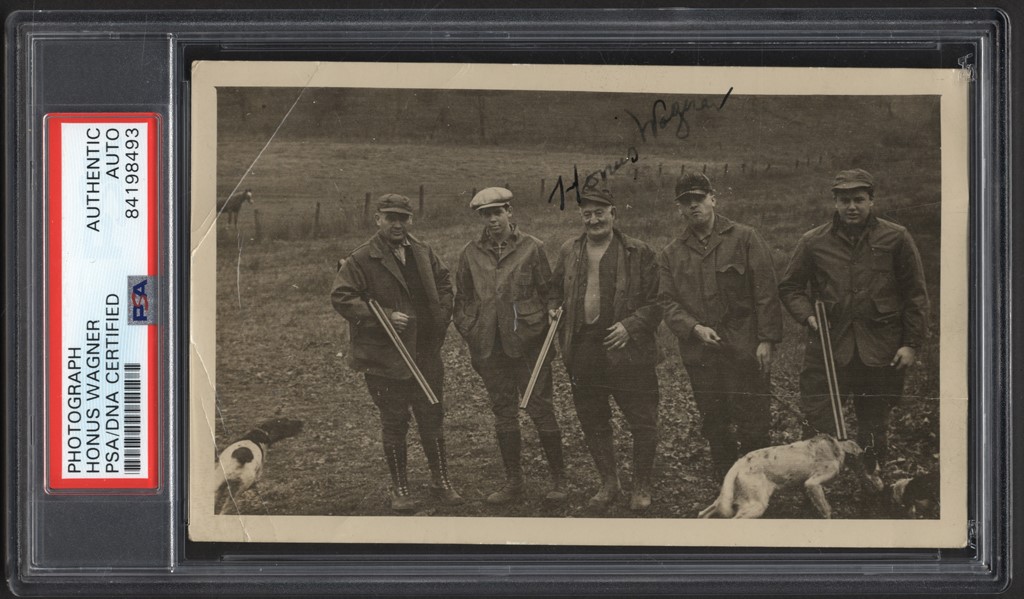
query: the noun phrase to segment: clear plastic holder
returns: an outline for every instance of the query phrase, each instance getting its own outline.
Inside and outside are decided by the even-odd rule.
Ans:
[[[921,7],[842,9],[479,10],[307,11],[65,11],[16,13],[7,21],[7,291],[6,472],[9,584],[16,593],[28,595],[66,593],[113,594],[174,593],[280,595],[327,593],[479,594],[497,592],[527,594],[865,593],[997,592],[1010,582],[1013,460],[1010,432],[1012,216],[1010,202],[1009,16],[1002,9]],[[970,195],[969,342],[968,493],[969,543],[964,549],[793,549],[459,545],[197,543],[188,540],[190,269],[190,88],[192,63],[201,60],[281,60],[425,62],[957,68],[970,80]],[[47,283],[47,165],[43,124],[52,113],[126,113],[158,114],[158,310],[157,488],[144,492],[54,494],[47,491],[48,306],[54,292]]]

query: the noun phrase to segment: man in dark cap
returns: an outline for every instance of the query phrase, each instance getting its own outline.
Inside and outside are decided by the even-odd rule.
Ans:
[[[487,497],[488,503],[503,504],[522,499],[525,493],[521,460],[521,438],[518,413],[519,401],[528,384],[544,338],[547,324],[546,288],[551,272],[542,242],[518,228],[512,221],[512,192],[505,188],[489,187],[476,194],[469,205],[482,220],[484,230],[478,239],[465,244],[457,267],[454,323],[469,345],[473,367],[483,379],[495,418],[496,435],[506,474],[505,485]],[[545,500],[560,503],[566,500],[561,432],[553,411],[551,370],[549,359],[543,366],[526,410],[533,421],[551,471],[552,485]]]
[[[659,298],[667,325],[679,339],[680,352],[702,420],[702,431],[708,442],[716,477],[722,478],[739,456],[770,444],[770,370],[775,344],[781,341],[783,329],[781,304],[778,299],[774,266],[768,246],[753,228],[733,221],[716,212],[717,199],[708,178],[700,173],[685,174],[677,181],[675,201],[684,225],[682,233],[659,254],[660,282]]]
[[[857,422],[857,442],[864,448],[871,448],[883,464],[888,454],[887,433],[891,409],[902,396],[905,369],[916,362],[916,353],[927,334],[928,299],[920,257],[912,237],[904,227],[877,217],[874,213],[874,181],[870,173],[858,168],[837,173],[832,188],[835,211],[831,222],[804,233],[779,286],[782,301],[796,321],[809,327],[804,366],[800,379],[802,407],[808,426],[805,437],[821,432],[836,435],[831,406],[813,302],[820,299],[825,305],[841,397],[852,396]]]
[[[411,412],[415,418],[432,476],[432,490],[445,504],[456,505],[463,501],[449,480],[443,431],[443,404],[431,405],[396,348],[368,307],[369,298],[379,302],[436,396],[443,401],[443,365],[440,352],[452,314],[453,293],[448,269],[432,249],[409,234],[413,221],[413,213],[408,197],[387,193],[378,199],[375,221],[379,231],[354,251],[343,263],[336,277],[332,293],[332,306],[350,322],[351,349],[348,362],[353,369],[363,372],[369,392],[380,413],[384,451],[392,482],[391,507],[397,511],[412,511],[416,505],[408,487],[406,438]]]
[[[551,281],[549,309],[565,308],[559,333],[563,359],[570,377],[573,399],[585,440],[602,480],[602,488],[588,501],[593,508],[606,508],[620,492],[612,433],[609,394],[613,397],[627,420],[633,439],[633,487],[630,508],[637,511],[647,509],[651,502],[650,482],[658,437],[657,430],[658,382],[655,368],[659,357],[654,334],[662,318],[657,301],[658,277],[654,250],[645,243],[624,234],[616,228],[616,210],[612,196],[607,190],[585,189],[581,194],[579,209],[584,229],[581,235],[564,243],[560,250]]]

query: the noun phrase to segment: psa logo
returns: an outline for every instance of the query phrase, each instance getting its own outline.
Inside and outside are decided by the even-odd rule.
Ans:
[[[129,310],[128,324],[143,325],[155,324],[156,306],[156,281],[154,277],[142,276],[128,276],[128,283]]]

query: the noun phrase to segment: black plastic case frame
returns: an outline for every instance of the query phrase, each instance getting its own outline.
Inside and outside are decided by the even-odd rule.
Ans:
[[[25,594],[241,593],[245,594],[372,593],[447,594],[518,593],[886,593],[995,592],[1009,583],[1011,462],[1009,433],[1011,208],[1009,201],[1009,25],[1006,13],[991,9],[945,8],[827,10],[810,8],[741,10],[440,10],[257,12],[248,11],[40,12],[14,14],[7,24],[7,300],[6,473],[9,574],[13,590]],[[582,63],[754,66],[959,67],[972,72],[970,131],[970,353],[969,484],[970,544],[965,550],[724,550],[635,548],[279,545],[192,544],[185,537],[188,301],[189,64],[213,59]],[[125,110],[162,113],[169,145],[164,160],[166,198],[162,214],[168,314],[163,383],[162,487],[156,495],[86,498],[56,506],[39,485],[43,461],[35,437],[41,429],[44,326],[40,316],[42,226],[39,124],[44,114],[60,110]]]

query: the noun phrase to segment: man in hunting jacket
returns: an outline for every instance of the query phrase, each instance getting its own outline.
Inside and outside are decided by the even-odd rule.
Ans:
[[[832,189],[835,210],[831,222],[812,229],[802,236],[779,286],[782,301],[796,321],[809,327],[804,366],[800,376],[801,402],[807,424],[804,436],[835,432],[814,304],[819,299],[825,306],[841,397],[852,396],[857,422],[857,440],[863,449],[871,449],[883,465],[888,456],[888,428],[891,410],[902,397],[906,369],[917,361],[917,352],[926,337],[929,303],[921,260],[913,238],[905,227],[877,217],[874,213],[874,178],[866,170],[854,169],[837,173]]]
[[[584,228],[584,233],[562,245],[551,280],[549,309],[565,308],[559,331],[562,356],[570,376],[573,399],[587,445],[602,480],[601,489],[588,501],[593,508],[606,508],[620,492],[612,433],[609,395],[613,397],[627,420],[633,440],[633,487],[630,506],[633,510],[646,510],[651,504],[651,476],[658,437],[657,429],[658,383],[655,367],[659,357],[654,334],[661,320],[661,310],[657,302],[658,276],[654,250],[645,243],[624,234],[615,227],[616,211],[612,194],[606,190],[586,189],[581,194],[579,210]]]
[[[332,305],[350,324],[350,367],[364,373],[368,390],[380,413],[385,458],[391,474],[391,508],[397,511],[412,511],[416,505],[408,487],[406,438],[411,412],[416,419],[420,438],[431,470],[433,491],[445,504],[456,505],[463,501],[449,480],[443,431],[443,365],[440,353],[451,318],[453,295],[448,269],[431,248],[407,233],[413,222],[413,212],[408,197],[387,193],[378,199],[375,221],[379,231],[348,257],[337,274],[332,292]],[[431,405],[396,348],[368,307],[369,298],[379,302],[441,404]]]
[[[544,338],[547,325],[546,288],[550,275],[550,267],[541,241],[523,231],[511,221],[513,193],[506,188],[490,187],[476,194],[470,204],[485,225],[479,238],[466,244],[461,253],[457,270],[454,323],[469,345],[473,366],[484,382],[495,418],[496,435],[506,474],[505,485],[487,497],[488,503],[503,504],[520,499],[525,495],[521,460],[521,438],[518,413],[519,401],[528,384]],[[561,432],[553,411],[550,357],[543,365],[526,411],[533,421],[551,471],[552,485],[545,500],[560,503],[566,500]]]
[[[769,247],[753,228],[733,221],[716,212],[717,200],[709,180],[701,173],[687,173],[677,182],[675,203],[685,224],[680,235],[659,254],[660,300],[666,324],[678,338],[680,352],[702,420],[702,432],[708,442],[716,477],[721,479],[740,455],[770,445],[770,370],[775,344],[781,341],[783,332],[782,311],[777,291],[774,267]]]

